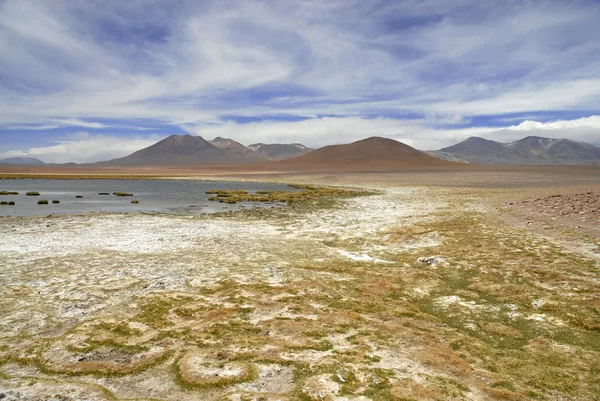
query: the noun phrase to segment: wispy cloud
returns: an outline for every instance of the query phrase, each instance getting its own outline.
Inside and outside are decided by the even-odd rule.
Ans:
[[[290,140],[318,144],[342,142],[369,134],[392,135],[414,143],[422,142],[422,132],[432,132],[430,145],[446,142],[469,129],[478,133],[488,125],[481,118],[500,121],[516,115],[544,115],[542,122],[559,119],[560,113],[570,112],[573,120],[593,114],[600,104],[600,24],[600,3],[585,0],[532,2],[511,1],[439,0],[406,1],[308,0],[299,2],[257,1],[236,2],[210,1],[138,1],[68,1],[3,0],[0,9],[0,136],[24,130],[46,131],[77,127],[113,136],[111,120],[120,120],[119,128],[130,127],[132,131],[148,128],[138,122],[148,119],[194,132],[227,132],[232,126],[251,143],[279,137],[268,127],[303,127],[307,130],[290,129]],[[510,123],[518,126],[521,121],[512,119]]]
[[[125,156],[139,149],[149,146],[163,137],[154,135],[143,137],[124,138],[118,136],[96,135],[90,134],[86,132],[80,132],[70,136],[69,138],[56,142],[49,146],[37,147],[33,147],[23,150],[13,150],[0,153],[0,159],[12,157],[30,157],[37,158],[47,163],[66,163],[70,162],[83,163],[100,161]]]
[[[96,122],[90,122],[79,119],[73,118],[68,119],[48,119],[49,124],[45,125],[34,124],[32,125],[14,125],[9,127],[10,129],[19,130],[46,130],[55,129],[63,127],[79,127],[97,129],[107,128],[109,126]]]

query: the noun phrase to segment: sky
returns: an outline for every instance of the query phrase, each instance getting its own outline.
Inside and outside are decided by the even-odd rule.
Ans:
[[[124,156],[172,134],[200,135],[208,140],[220,135],[247,144],[300,142],[311,147],[350,142],[372,136],[392,137],[419,149],[440,149],[475,135],[506,143],[530,135],[578,140],[600,146],[600,0],[404,0],[284,0],[204,0],[0,0],[0,157],[32,156],[47,162],[91,162]]]

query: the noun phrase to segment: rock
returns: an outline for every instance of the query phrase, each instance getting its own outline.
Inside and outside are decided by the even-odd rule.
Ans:
[[[432,256],[428,257],[419,257],[417,260],[418,263],[425,264],[429,266],[434,266],[440,264],[445,264],[446,260],[443,258],[436,256]]]

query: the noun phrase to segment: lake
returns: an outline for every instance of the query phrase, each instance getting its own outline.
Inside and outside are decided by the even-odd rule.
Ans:
[[[284,184],[237,182],[214,182],[190,180],[78,180],[20,179],[18,180],[0,180],[0,191],[19,192],[19,195],[0,195],[0,201],[15,201],[15,206],[0,205],[0,216],[21,216],[59,214],[77,214],[93,212],[152,212],[178,214],[189,214],[212,213],[244,209],[282,207],[282,204],[246,202],[234,204],[226,204],[208,200],[211,195],[204,193],[212,189],[242,190],[252,193],[259,191],[298,191]],[[114,192],[133,193],[132,197],[121,197],[113,195]],[[38,191],[41,196],[25,196],[28,191]],[[49,205],[37,205],[38,200],[49,200]],[[131,204],[132,199],[139,200],[138,204]],[[60,204],[52,204],[52,200],[59,200]],[[111,195],[98,195],[103,192]]]

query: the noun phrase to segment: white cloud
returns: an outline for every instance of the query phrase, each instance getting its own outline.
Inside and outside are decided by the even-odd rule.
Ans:
[[[301,142],[308,146],[316,148],[333,144],[347,143],[373,136],[382,136],[400,141],[421,150],[438,149],[455,144],[472,136],[478,136],[501,142],[510,142],[530,135],[554,138],[565,138],[600,145],[600,116],[596,115],[580,119],[546,122],[527,121],[516,126],[496,127],[475,127],[456,129],[441,129],[430,126],[428,120],[401,120],[381,118],[372,119],[356,117],[329,117],[287,122],[275,121],[265,121],[242,124],[231,122],[215,125],[185,125],[181,127],[191,134],[199,135],[208,140],[218,136],[231,138],[247,145],[258,142],[269,143],[286,143]],[[160,135],[126,137],[79,132],[71,135],[53,145],[45,147],[33,147],[25,150],[0,153],[0,158],[13,157],[34,157],[50,163],[60,163],[73,162],[81,163],[101,161],[125,156],[145,147],[150,146],[165,137]]]
[[[325,117],[289,122],[265,121],[243,124],[232,122],[219,125],[205,126],[184,125],[180,127],[191,133],[209,139],[219,136],[232,138],[247,145],[258,142],[269,143],[289,143],[302,141],[311,146],[317,147],[362,139],[371,136],[380,136],[397,137],[409,132],[410,126],[397,120],[380,118],[376,119],[366,119],[357,117],[337,118]]]
[[[126,119],[151,118],[174,124],[207,124],[234,115],[261,117],[282,114],[301,116],[335,115],[341,117],[363,116],[376,117],[398,112],[412,112],[428,115],[465,117],[556,110],[594,110],[600,100],[600,42],[594,39],[600,34],[600,4],[572,2],[477,2],[473,0],[450,2],[440,0],[369,3],[359,1],[239,2],[233,8],[222,2],[182,1],[177,8],[159,0],[149,7],[143,2],[102,1],[102,8],[93,2],[55,1],[50,4],[32,0],[6,0],[0,3],[0,75],[7,78],[0,82],[0,125],[36,123],[46,127],[70,125],[98,129],[100,123],[85,122],[100,118]],[[391,25],[407,25],[401,33],[390,29]],[[277,96],[268,93],[283,88]]]
[[[34,147],[20,151],[8,151],[0,154],[0,159],[11,157],[31,157],[40,159],[47,163],[66,163],[70,162],[81,163],[101,161],[124,156],[151,145],[161,139],[162,136],[153,135],[145,137],[141,137],[127,138],[118,136],[102,135],[93,135],[86,132],[82,132],[74,134],[65,140],[56,142],[56,144],[45,147]]]
[[[103,124],[96,122],[88,122],[80,119],[72,118],[70,119],[61,119],[55,120],[57,124],[59,124],[62,126],[68,126],[88,128],[95,128],[97,129],[106,128],[107,126]]]
[[[144,119],[180,127],[205,137],[227,136],[248,144],[254,142],[301,142],[314,147],[335,143],[344,143],[374,135],[391,137],[421,149],[437,149],[476,135],[506,142],[527,135],[562,136],[599,144],[599,116],[563,121],[535,122],[536,112],[566,111],[581,115],[600,105],[600,24],[600,4],[552,0],[546,2],[413,0],[398,2],[347,0],[287,2],[244,1],[231,6],[230,2],[182,0],[176,7],[165,1],[123,3],[117,0],[94,1],[70,1],[0,0],[0,129],[43,131],[71,127],[100,131],[105,134],[69,139],[47,147],[35,147],[11,154],[37,156],[51,162],[94,161],[126,155],[161,138],[143,135],[132,139],[106,134],[111,128],[149,130],[133,121]],[[506,118],[506,128],[478,126],[456,130],[448,126],[467,123],[474,116],[495,116],[495,122]],[[532,115],[522,124],[509,115]],[[273,120],[291,116],[301,121],[283,122]],[[236,117],[258,122],[234,123]]]
[[[558,120],[546,122],[540,122],[528,120],[524,121],[518,125],[514,125],[507,128],[510,130],[519,131],[544,130],[557,130],[573,128],[584,127],[600,128],[600,116],[596,115],[573,120]]]
[[[257,142],[276,143],[302,142],[310,147],[319,147],[339,143],[347,143],[373,136],[382,136],[398,140],[418,149],[438,149],[455,144],[472,136],[479,136],[502,142],[517,140],[529,135],[535,135],[556,138],[566,138],[600,145],[600,126],[594,124],[600,120],[600,116],[592,116],[584,119],[562,121],[562,128],[556,128],[551,131],[546,129],[541,133],[537,128],[525,132],[521,130],[517,131],[508,127],[479,127],[439,129],[431,126],[428,120],[401,120],[381,118],[371,119],[356,117],[341,118],[337,117],[317,118],[291,122],[264,121],[244,124],[238,124],[231,122],[214,126],[181,126],[188,132],[209,139],[219,136],[232,138],[246,145]],[[550,126],[555,123],[545,123],[533,122],[535,126]]]
[[[68,119],[52,119],[46,120],[50,123],[46,125],[14,125],[9,127],[10,129],[15,130],[30,130],[39,131],[55,129],[63,127],[78,127],[99,129],[106,128],[109,126],[96,122],[90,122],[79,119],[73,118]]]

